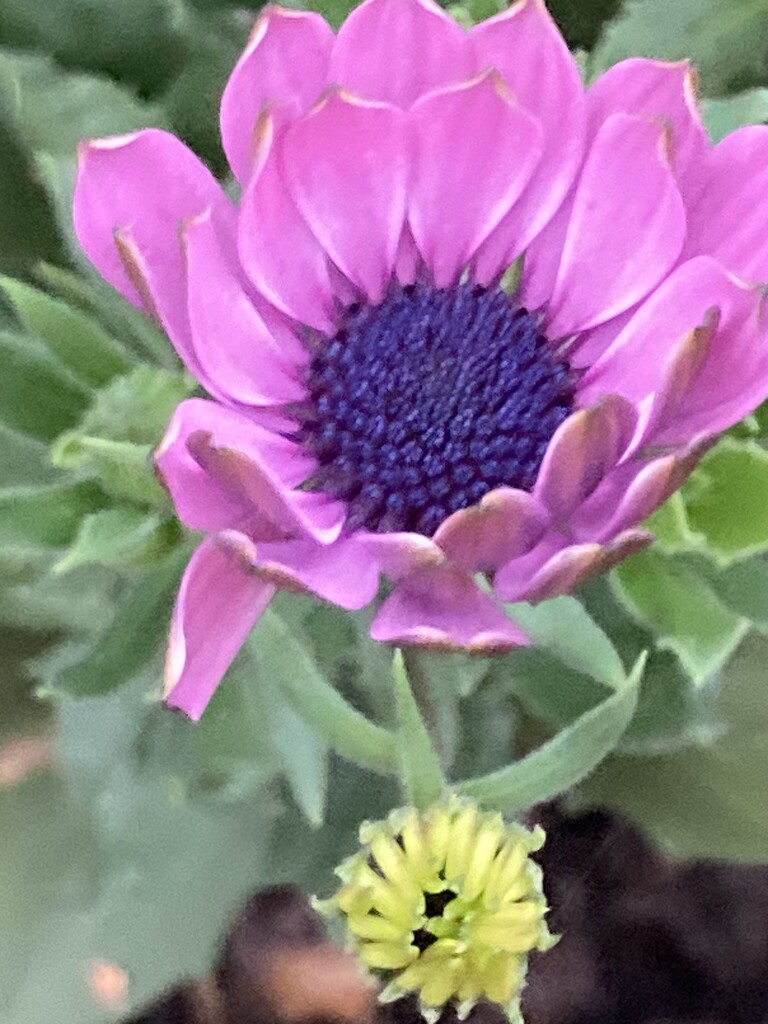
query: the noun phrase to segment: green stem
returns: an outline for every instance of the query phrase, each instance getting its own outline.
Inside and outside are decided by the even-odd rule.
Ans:
[[[316,677],[310,686],[299,672],[285,675],[281,681],[284,692],[294,710],[315,728],[339,755],[377,773],[387,775],[397,775],[400,769],[397,738],[386,729],[372,722],[350,704],[329,684]]]

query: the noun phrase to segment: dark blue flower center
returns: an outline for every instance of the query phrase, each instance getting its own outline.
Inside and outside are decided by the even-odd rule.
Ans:
[[[298,433],[299,440],[318,459],[320,469],[307,486],[342,499],[348,506],[347,530],[363,527],[381,532],[406,530],[430,536],[448,515],[477,501],[490,490],[501,485],[531,490],[551,436],[573,409],[575,378],[566,360],[558,357],[533,316],[499,288],[486,289],[468,284],[442,291],[423,284],[395,289],[377,306],[352,305],[345,313],[337,335],[320,343],[310,363],[306,381],[309,394]]]

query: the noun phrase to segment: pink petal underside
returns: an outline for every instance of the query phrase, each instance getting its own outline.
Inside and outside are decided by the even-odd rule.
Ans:
[[[664,277],[680,254],[685,234],[685,210],[666,155],[666,132],[661,124],[623,114],[610,116],[598,133],[588,155],[578,183],[559,268],[549,306],[549,334],[551,338],[564,337],[613,318],[646,296]]]
[[[193,555],[185,572],[172,619],[165,677],[166,704],[182,711],[194,720],[199,719],[230,664],[274,594],[275,588],[243,568],[236,558],[219,546],[214,536],[205,540]]]
[[[541,154],[541,130],[535,121],[504,95],[504,85],[497,73],[488,73],[470,82],[429,95],[418,102],[408,114],[413,166],[409,195],[409,222],[416,242],[438,288],[453,284],[472,255],[517,199],[527,183]]]
[[[768,151],[768,127],[760,125],[744,127],[725,138],[712,151],[706,170],[706,182],[701,197],[689,215],[689,233],[686,254],[713,254],[730,270],[748,280],[768,281]]]
[[[352,12],[340,28],[331,57],[329,76],[331,81],[368,99],[382,100],[406,108],[425,93],[446,84],[463,80],[471,75],[474,67],[470,43],[464,30],[436,4],[428,0],[368,0]]]
[[[682,485],[715,440],[711,435],[700,435],[688,446],[680,451],[648,461],[632,460],[625,463],[612,473],[572,518],[571,525],[574,537],[581,541],[594,541],[605,544],[622,533],[641,524]]]
[[[296,122],[287,130],[284,142],[284,163],[293,200],[315,236],[339,269],[375,303],[381,301],[390,281],[405,218],[407,159],[403,112],[397,108],[358,100],[350,94],[334,90],[308,116]]]
[[[605,120],[613,114],[624,113],[657,119],[671,127],[670,157],[681,192],[688,206],[697,198],[703,185],[703,175],[711,147],[698,109],[692,70],[688,61],[672,63],[637,58],[623,61],[611,68],[596,80],[587,92],[588,135],[594,137]]]
[[[216,226],[228,230],[234,210],[213,176],[191,151],[172,135],[155,128],[133,134],[90,142],[82,145],[74,202],[74,224],[80,244],[102,275],[133,304],[160,320],[189,370],[205,384],[192,349],[187,315],[185,274],[178,230],[180,223],[209,209]]]
[[[276,137],[272,126],[265,120],[263,125],[264,135],[260,165],[254,172],[241,204],[238,242],[240,257],[246,273],[257,290],[279,310],[301,323],[331,334],[335,332],[334,294],[329,276],[327,256],[303,219],[289,194],[282,158],[282,139]]]
[[[334,37],[332,29],[320,15],[311,12],[290,10],[270,5],[266,7],[255,25],[247,47],[234,69],[222,96],[221,111],[222,144],[233,172],[242,183],[246,182],[252,169],[255,155],[254,131],[259,115],[266,104],[280,121],[302,115],[319,96],[328,82],[328,64]]]
[[[641,443],[666,445],[686,443],[701,432],[718,433],[729,428],[755,410],[768,396],[768,325],[766,321],[762,288],[742,286],[741,294],[736,296],[729,316],[712,317],[713,323],[697,329],[684,338],[670,355],[665,367],[662,384],[654,398]]]
[[[528,245],[554,215],[569,189],[583,157],[585,108],[583,87],[577,66],[543,0],[520,0],[508,10],[473,28],[470,37],[475,47],[477,68],[495,67],[499,70],[519,104],[538,121],[543,131],[543,155],[522,196],[478,250],[474,275],[479,283],[486,284],[500,275]]]
[[[193,457],[214,483],[230,492],[238,506],[253,509],[254,513],[273,526],[268,535],[254,534],[254,539],[274,540],[277,528],[281,537],[309,537],[322,544],[332,543],[338,536],[344,521],[344,506],[322,494],[294,489],[314,471],[316,464],[295,444],[263,428],[241,413],[202,399],[189,399],[179,406],[175,415],[175,444],[185,444]],[[183,478],[177,483],[162,466],[164,475],[175,501],[184,502]]]
[[[444,565],[423,569],[402,580],[382,605],[373,621],[370,635],[376,640],[390,643],[423,646],[446,650],[461,649],[477,653],[501,653],[529,642],[521,629],[509,619],[495,601],[480,590],[471,575],[455,567]]]
[[[282,352],[244,290],[233,268],[222,252],[209,214],[187,223],[183,236],[189,288],[188,307],[195,353],[207,379],[215,385],[215,396],[229,402],[260,406],[270,406],[298,400],[305,395],[305,388],[297,378],[299,372],[291,364],[290,356]]]
[[[391,580],[398,581],[424,567],[444,564],[446,559],[444,554],[434,541],[425,536],[409,532],[373,533],[361,531],[357,536],[357,542],[366,553],[366,557],[372,557],[379,567],[379,571]]]
[[[310,540],[296,540],[259,544],[248,543],[241,534],[233,534],[233,542],[240,551],[242,557],[260,578],[280,589],[311,594],[346,609],[359,609],[367,605],[376,596],[379,586],[379,570],[377,562],[359,542],[357,537],[341,538],[329,545],[322,545]]]
[[[513,558],[521,555],[534,547],[547,528],[549,517],[545,508],[528,493],[507,487],[495,489],[484,496],[478,504],[454,513],[437,529],[434,540],[452,563],[470,572],[495,570]]]
[[[251,515],[250,503],[239,493],[234,492],[223,482],[212,478],[191,455],[186,442],[191,430],[197,429],[190,419],[184,402],[174,413],[165,435],[154,456],[157,469],[174,502],[176,512],[183,523],[191,529],[211,531],[240,527]]]
[[[652,534],[642,530],[629,530],[611,540],[609,544],[585,543],[564,545],[565,537],[548,534],[536,549],[528,555],[509,563],[498,572],[494,579],[494,591],[505,601],[527,601],[533,604],[576,591],[590,577],[609,570],[625,557],[647,546],[653,539]]]
[[[539,472],[533,493],[538,502],[548,510],[556,523],[565,524],[574,510],[583,503],[620,460],[632,439],[636,422],[636,413],[631,404],[618,395],[609,395],[593,406],[577,410],[561,424],[550,442]]]
[[[677,267],[662,284],[642,305],[613,342],[582,379],[579,390],[580,402],[589,403],[608,393],[619,393],[636,403],[659,389],[666,360],[676,344],[695,328],[704,323],[710,310],[719,310],[721,323],[730,319],[745,295],[743,286],[724,270],[718,262],[708,257],[697,257]]]

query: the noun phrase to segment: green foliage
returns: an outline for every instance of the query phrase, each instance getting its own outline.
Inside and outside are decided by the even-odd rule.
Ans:
[[[616,570],[613,579],[616,594],[636,619],[654,631],[660,648],[672,650],[679,658],[684,668],[696,683],[702,683],[722,668],[748,630],[748,623],[722,605],[688,564],[665,558],[657,552],[650,550],[627,561]]]
[[[630,721],[637,702],[639,685],[645,662],[643,654],[630,674],[610,696],[563,728],[552,738],[518,761],[485,776],[459,784],[458,791],[472,797],[482,804],[511,814],[520,812],[534,804],[548,800],[568,790],[590,774],[615,747]]]
[[[590,73],[594,75],[622,59],[632,56],[644,56],[667,60],[691,58],[699,71],[704,92],[709,95],[717,95],[762,84],[768,72],[768,44],[763,29],[768,11],[768,0],[730,0],[729,4],[718,0],[624,0],[618,19],[606,26],[589,62]]]
[[[635,758],[614,757],[608,760],[579,794],[579,801],[607,805],[633,817],[672,852],[683,857],[722,857],[761,862],[768,860],[768,826],[765,784],[768,773],[768,703],[765,698],[767,646],[764,639],[752,638],[728,667],[722,688],[721,711],[726,726],[720,735],[701,736],[701,746],[662,757],[645,759],[640,763]]]
[[[64,366],[86,386],[99,387],[105,385],[117,374],[128,373],[133,361],[122,347],[88,316],[39,290],[10,278],[0,278],[0,286],[10,298],[22,327],[43,340],[51,352],[59,358]]]

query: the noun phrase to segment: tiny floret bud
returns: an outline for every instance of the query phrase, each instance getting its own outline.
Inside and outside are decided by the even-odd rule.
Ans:
[[[540,826],[530,830],[517,823],[507,824],[499,813],[483,812],[472,802],[454,796],[422,813],[412,808],[398,809],[382,822],[364,823],[360,829],[361,849],[337,869],[342,886],[321,908],[344,917],[349,941],[365,965],[385,982],[381,997],[385,1002],[416,992],[426,1021],[435,1021],[446,1004],[453,1003],[462,1019],[482,997],[503,1006],[513,1022],[520,1019],[520,996],[525,980],[529,952],[549,949],[555,942],[544,921],[547,908],[542,888],[542,870],[529,856],[541,848],[545,837]]]

